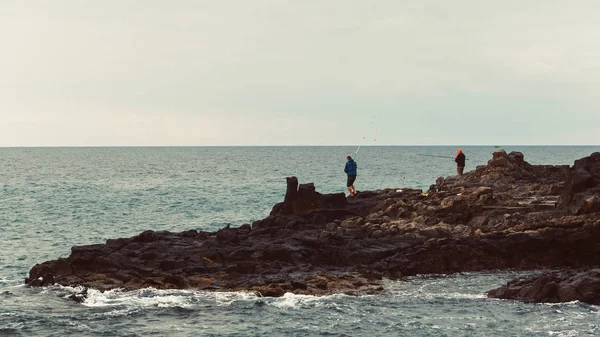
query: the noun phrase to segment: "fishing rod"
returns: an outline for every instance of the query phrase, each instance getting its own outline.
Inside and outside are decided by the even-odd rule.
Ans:
[[[421,156],[435,157],[444,158],[455,159],[455,157],[447,156],[434,155],[422,154],[415,154]],[[469,160],[468,158],[465,160]]]
[[[362,140],[357,149],[353,158],[355,160],[354,161],[358,162],[358,155],[362,145],[365,145],[365,142],[367,138],[367,135],[366,135],[362,137]],[[375,115],[377,114],[373,115],[370,122],[369,123],[371,126],[375,122],[377,115]],[[375,143],[377,138],[378,132],[378,128],[375,128],[375,134],[373,139],[373,143]],[[361,163],[364,164],[364,163],[365,162]]]
[[[356,162],[358,155],[361,145],[359,145],[356,152],[354,156],[354,159]]]

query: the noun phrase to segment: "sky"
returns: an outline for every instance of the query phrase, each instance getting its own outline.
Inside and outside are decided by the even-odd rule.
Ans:
[[[0,2],[0,146],[192,146],[253,145],[600,145],[600,0],[456,0],[450,1],[428,0],[253,0],[221,1],[190,0],[4,0]]]

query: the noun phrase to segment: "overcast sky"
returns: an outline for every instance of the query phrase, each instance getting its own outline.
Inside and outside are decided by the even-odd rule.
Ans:
[[[149,145],[416,145],[600,144],[600,2],[596,0],[450,0],[338,0],[334,1],[218,0],[143,0],[1,0],[0,11],[0,146],[126,146]]]

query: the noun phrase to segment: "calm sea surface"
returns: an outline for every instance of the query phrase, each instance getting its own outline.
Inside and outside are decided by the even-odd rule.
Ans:
[[[151,289],[129,292],[93,292],[81,305],[65,298],[78,289],[62,287],[28,288],[21,285],[32,265],[68,255],[72,246],[101,243],[110,238],[129,237],[146,230],[216,230],[227,224],[236,226],[265,217],[275,203],[283,200],[286,176],[297,175],[301,183],[314,182],[319,192],[345,192],[344,157],[356,154],[357,147],[184,147],[180,148],[0,148],[0,336],[478,336],[600,336],[600,308],[575,302],[563,304],[528,304],[484,298],[486,291],[524,273],[509,272],[471,273],[438,277],[415,277],[402,281],[387,281],[385,293],[375,296],[353,297],[341,295],[322,297],[287,295],[281,298],[261,298],[245,293],[214,293],[198,291],[162,291]],[[410,187],[426,189],[439,176],[455,174],[453,159],[432,156],[454,156],[456,147],[431,147],[361,147],[357,157],[359,175],[355,185],[358,190]],[[572,164],[574,160],[598,151],[600,147],[527,147],[509,146],[506,151],[522,151],[531,164]],[[462,147],[467,156],[467,171],[487,162],[495,148],[491,146]]]

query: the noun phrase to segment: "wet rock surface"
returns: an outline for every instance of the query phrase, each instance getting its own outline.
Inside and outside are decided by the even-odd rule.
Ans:
[[[147,231],[133,237],[109,240],[104,244],[74,247],[69,257],[39,264],[33,267],[26,282],[34,287],[51,284],[80,285],[101,289],[154,287],[159,288],[189,288],[221,291],[238,290],[252,291],[267,296],[281,296],[286,292],[321,295],[336,293],[361,294],[376,293],[382,291],[381,280],[385,277],[394,279],[417,274],[442,274],[467,271],[506,269],[585,268],[599,265],[600,259],[600,215],[595,205],[600,174],[599,154],[595,153],[576,162],[574,166],[531,165],[525,161],[522,153],[501,151],[494,152],[491,161],[460,177],[438,178],[426,193],[413,189],[389,189],[359,192],[358,196],[346,198],[344,194],[319,194],[313,184],[300,184],[295,177],[288,178],[285,202],[275,205],[268,218],[236,227],[226,227],[216,232],[189,231],[178,233]]]
[[[592,269],[584,271],[560,271],[547,273],[537,276],[511,281],[506,285],[488,292],[489,297],[505,299],[514,299],[526,302],[542,302],[553,303],[562,302],[579,301],[590,304],[600,305],[600,269]]]

